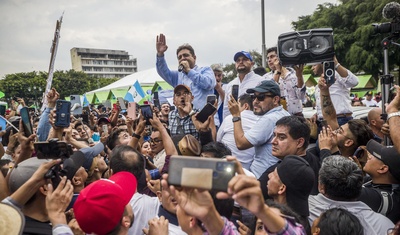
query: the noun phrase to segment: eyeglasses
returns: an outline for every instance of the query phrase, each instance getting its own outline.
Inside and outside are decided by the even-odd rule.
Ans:
[[[338,134],[340,134],[349,139],[353,139],[349,137],[345,135],[344,134],[344,130],[341,125],[340,127],[333,131],[333,133],[337,135]]]
[[[156,138],[154,139],[150,138],[149,141],[151,143],[157,144],[158,143],[162,142],[162,140]]]
[[[183,92],[179,92],[175,93],[175,96],[187,96],[191,93],[187,91]]]
[[[251,94],[251,99],[253,100],[257,99],[258,101],[262,101],[266,98],[264,97],[268,97],[272,98],[276,96],[269,94],[263,93],[261,94],[257,94],[259,95],[253,94]]]

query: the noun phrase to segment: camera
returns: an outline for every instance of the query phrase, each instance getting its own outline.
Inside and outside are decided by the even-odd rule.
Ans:
[[[377,34],[382,34],[389,33],[393,34],[400,33],[400,22],[384,22],[386,23],[376,24],[378,23],[371,25],[374,26],[374,33]]]

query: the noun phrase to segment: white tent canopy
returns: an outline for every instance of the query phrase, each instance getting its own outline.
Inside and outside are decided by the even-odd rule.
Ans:
[[[164,81],[158,74],[156,70],[156,68],[152,68],[150,69],[149,69],[138,72],[132,74],[122,78],[119,80],[104,87],[91,91],[90,91],[85,94],[90,94],[101,91],[105,91],[113,89],[124,88],[128,89],[128,88],[132,86],[137,79],[142,87],[147,85],[150,86],[154,85],[154,83],[160,81]]]

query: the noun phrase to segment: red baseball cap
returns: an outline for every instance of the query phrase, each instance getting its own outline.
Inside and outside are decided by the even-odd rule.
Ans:
[[[136,191],[137,185],[137,181],[133,173],[121,171],[113,175],[108,179],[101,179],[94,182],[81,191],[73,207],[76,220],[83,231],[88,234],[94,233],[98,235],[104,235],[112,231],[117,226],[123,215],[125,207],[129,202]]]

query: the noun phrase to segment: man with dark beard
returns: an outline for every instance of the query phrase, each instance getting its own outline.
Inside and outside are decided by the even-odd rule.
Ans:
[[[264,80],[262,77],[254,73],[253,69],[254,63],[253,59],[250,53],[245,51],[240,51],[235,54],[234,57],[235,64],[235,68],[238,74],[237,77],[227,84],[224,88],[225,93],[223,109],[223,120],[227,116],[231,114],[228,105],[228,101],[230,100],[230,96],[232,92],[232,86],[238,85],[238,97],[245,93],[246,93],[246,89],[254,88],[256,86],[262,81]]]
[[[252,128],[244,133],[242,126],[239,107],[235,100],[231,95],[229,102],[229,109],[233,116],[232,120],[234,125],[234,136],[237,147],[240,150],[248,149],[254,146],[255,150],[255,155],[250,167],[250,171],[255,174],[257,179],[261,176],[263,172],[271,166],[277,163],[279,159],[272,155],[272,146],[271,142],[273,138],[273,132],[277,121],[282,117],[291,115],[280,106],[280,89],[277,83],[271,80],[266,80],[254,88],[246,90],[246,92],[251,94],[253,99],[253,111],[255,115],[260,117]]]

